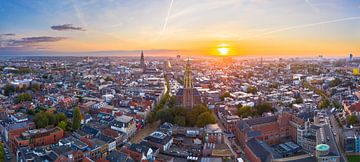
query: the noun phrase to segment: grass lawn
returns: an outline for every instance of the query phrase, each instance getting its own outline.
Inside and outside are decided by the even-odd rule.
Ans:
[[[347,156],[348,161],[351,162],[360,162],[360,155],[351,155]]]

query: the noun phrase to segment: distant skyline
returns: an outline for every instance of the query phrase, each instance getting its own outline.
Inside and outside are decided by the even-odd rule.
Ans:
[[[225,55],[248,56],[306,57],[319,55],[328,56],[346,56],[352,52],[355,58],[360,51],[360,1],[356,0],[203,0],[56,0],[49,1],[42,0],[0,0],[0,55],[84,55],[88,54],[105,55],[126,55],[137,54],[141,50],[148,51],[150,55],[193,55],[216,56]]]

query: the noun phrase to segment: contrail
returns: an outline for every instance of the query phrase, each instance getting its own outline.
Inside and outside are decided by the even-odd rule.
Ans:
[[[166,29],[168,21],[171,11],[174,0],[171,0],[170,3],[170,4],[167,15],[165,18],[164,24],[162,30],[161,34],[162,33],[166,30]]]
[[[76,15],[80,22],[82,26],[86,26],[87,28],[87,26],[83,18],[83,15],[79,8],[74,0],[71,0],[72,6],[74,9],[76,13]]]
[[[310,1],[311,0],[305,0],[305,1],[310,7],[313,11],[318,13],[319,11],[319,9],[314,6]]]
[[[263,33],[255,37],[262,37],[268,35],[270,35],[276,33],[292,30],[297,29],[305,28],[315,26],[321,25],[334,23],[347,21],[354,20],[360,20],[360,16],[356,17],[349,17],[345,18],[337,19],[326,21],[325,21],[314,23],[305,24],[301,25],[291,26],[275,30]]]

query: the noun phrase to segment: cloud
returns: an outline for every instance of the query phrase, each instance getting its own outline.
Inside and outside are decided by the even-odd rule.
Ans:
[[[278,33],[283,32],[294,30],[311,27],[322,25],[337,23],[348,21],[360,20],[360,16],[356,16],[358,17],[350,17],[335,19],[326,21],[322,21],[313,23],[303,24],[291,26],[285,27],[263,33],[259,35],[255,36],[255,38],[262,37],[269,35]]]
[[[319,13],[320,12],[319,9],[314,6],[310,1],[311,0],[305,0],[306,4],[309,5],[309,6],[315,13]]]
[[[0,48],[34,48],[38,49],[42,48],[48,43],[60,41],[68,38],[63,37],[57,37],[43,36],[40,36],[36,37],[26,37],[18,39],[4,39],[0,40]]]
[[[5,34],[0,34],[0,36],[15,36],[15,34],[13,33],[3,33]]]
[[[80,31],[84,31],[86,30],[82,27],[76,27],[71,24],[66,24],[62,25],[59,25],[51,26],[51,29],[60,31],[75,30]]]
[[[40,36],[38,37],[28,37],[22,38],[19,40],[14,40],[13,43],[16,44],[34,44],[41,43],[56,42],[67,38],[61,37],[56,37],[44,36]]]

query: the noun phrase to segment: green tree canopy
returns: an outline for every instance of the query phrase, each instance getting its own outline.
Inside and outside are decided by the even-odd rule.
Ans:
[[[229,92],[224,92],[226,93],[223,93],[220,97],[222,101],[224,101],[226,97],[231,97],[231,96]]]
[[[38,128],[43,128],[49,125],[56,125],[60,122],[62,121],[66,121],[67,119],[64,113],[60,113],[54,114],[50,112],[44,111],[40,111],[36,113],[34,118],[33,120]]]
[[[45,112],[46,116],[48,119],[48,125],[58,124],[57,123],[56,118],[54,114],[49,112]]]
[[[303,103],[304,102],[302,97],[297,97],[294,103],[299,104]]]
[[[266,103],[261,103],[255,106],[256,107],[243,106],[239,107],[238,110],[238,115],[241,117],[245,118],[250,116],[252,117],[257,116],[261,116],[263,113],[272,111],[272,105],[269,103],[264,102]]]
[[[32,100],[32,98],[31,94],[25,93],[21,93],[23,94],[19,94],[17,97],[17,101],[19,102],[30,101]]]
[[[356,116],[354,115],[350,115],[346,117],[347,121],[348,124],[353,125],[358,123],[358,120]]]
[[[206,112],[201,113],[198,117],[197,119],[196,126],[199,127],[203,127],[208,124],[212,124],[216,123],[216,119],[215,118],[211,112],[206,111]]]
[[[168,101],[168,107],[170,108],[174,108],[174,107],[176,103],[176,98],[173,96],[171,96]]]
[[[73,130],[78,130],[80,128],[81,124],[81,114],[80,109],[81,108],[77,107],[73,110],[73,114],[72,127]]]
[[[58,113],[55,115],[56,121],[56,123],[58,123],[62,121],[66,121],[67,119],[66,115],[63,113]]]
[[[66,121],[62,121],[60,122],[59,122],[57,126],[65,131],[67,130],[67,122]]]
[[[38,113],[35,115],[34,121],[38,129],[39,128],[46,128],[44,127],[48,126],[49,123],[47,115],[43,111]]]
[[[174,124],[181,126],[185,126],[186,124],[186,118],[183,116],[175,116],[174,120]]]
[[[30,88],[31,90],[36,92],[41,90],[41,85],[36,83],[32,84]]]
[[[257,88],[254,86],[251,86],[247,87],[247,93],[250,93],[255,94],[257,92]]]
[[[2,141],[1,143],[0,141],[0,162],[4,162],[5,160],[5,151],[3,145]]]
[[[4,95],[7,96],[8,96],[15,91],[15,90],[14,86],[10,84],[7,84],[3,87],[4,91]]]
[[[330,101],[329,100],[324,98],[325,99],[322,99],[319,103],[319,108],[322,109],[328,108],[330,105]]]
[[[240,117],[247,118],[247,117],[256,115],[256,112],[253,107],[247,106],[243,106],[239,108],[238,109],[238,114]]]
[[[255,106],[255,108],[257,112],[258,115],[261,115],[266,112],[270,112],[272,109],[272,105],[269,103],[264,102],[266,103],[261,103]]]
[[[339,85],[343,82],[338,78],[333,79],[335,80],[330,81],[329,87],[330,85],[330,87],[334,87]]]

